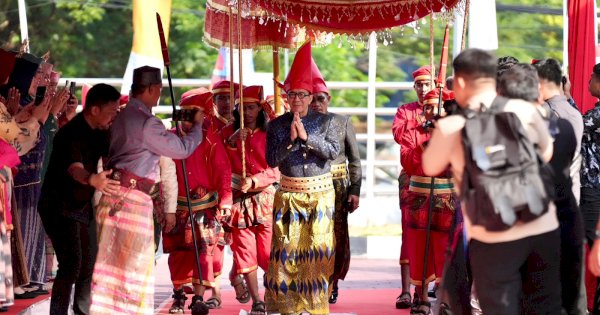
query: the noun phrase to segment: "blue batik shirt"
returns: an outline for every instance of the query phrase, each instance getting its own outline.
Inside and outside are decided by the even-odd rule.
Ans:
[[[269,122],[267,129],[266,160],[270,167],[278,167],[282,175],[289,177],[310,177],[317,176],[329,173],[331,168],[330,163],[337,157],[340,152],[340,147],[338,136],[341,132],[336,124],[333,123],[331,116],[313,111],[309,110],[307,115],[301,119],[307,133],[308,137],[306,141],[298,139],[292,143],[290,136],[290,129],[293,118],[293,113],[287,113]]]
[[[582,154],[581,181],[581,186],[587,188],[592,188],[600,190],[600,102],[583,116],[584,129],[582,141],[581,156]]]

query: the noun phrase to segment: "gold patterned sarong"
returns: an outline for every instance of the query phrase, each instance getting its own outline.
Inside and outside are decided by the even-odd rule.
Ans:
[[[119,196],[111,197],[103,196],[100,200],[96,215],[99,231],[98,235],[99,249],[92,280],[92,303],[89,314],[104,314],[108,315],[125,314],[154,314],[154,255],[153,204],[150,196],[140,191],[121,187],[119,195],[124,196],[121,200]],[[110,213],[116,208],[116,212]]]
[[[291,178],[282,176],[281,188],[276,193],[274,202],[273,223],[273,234],[270,260],[266,278],[266,288],[265,299],[268,311],[284,314],[296,314],[303,311],[313,314],[329,314],[329,280],[334,268],[335,244],[333,232],[333,220],[335,196],[330,174],[307,178]],[[305,190],[309,192],[296,192]]]

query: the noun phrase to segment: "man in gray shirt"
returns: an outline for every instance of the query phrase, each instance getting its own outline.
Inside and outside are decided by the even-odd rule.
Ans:
[[[135,69],[130,101],[111,126],[108,167],[112,170],[112,179],[118,180],[121,186],[118,194],[102,197],[96,210],[96,216],[99,228],[98,237],[98,253],[93,276],[91,313],[119,313],[119,310],[126,310],[133,314],[153,314],[154,258],[153,204],[149,194],[155,183],[159,179],[157,170],[160,157],[164,156],[176,159],[184,159],[191,155],[200,143],[202,138],[202,123],[204,118],[199,110],[194,119],[194,125],[191,130],[185,137],[181,138],[166,129],[161,120],[153,115],[151,109],[157,105],[161,94],[162,82],[160,69],[145,66]]]
[[[572,179],[572,191],[579,205],[580,193],[581,144],[583,133],[583,121],[581,113],[570,104],[568,100],[564,95],[562,91],[562,70],[560,64],[554,59],[545,59],[535,62],[534,66],[537,70],[540,82],[540,95],[545,102],[558,117],[565,119],[572,125],[575,133],[577,143],[574,157],[570,169],[570,176]]]

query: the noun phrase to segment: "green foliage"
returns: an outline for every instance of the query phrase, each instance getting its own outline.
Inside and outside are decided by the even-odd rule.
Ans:
[[[131,0],[28,0],[28,14],[31,52],[40,56],[50,49],[52,63],[67,77],[122,77],[130,53],[132,37],[132,20]],[[169,46],[172,62],[171,71],[173,78],[210,78],[218,52],[202,42],[206,0],[173,0]],[[533,58],[552,57],[562,61],[562,16],[553,16],[502,11],[498,13],[499,55],[512,55],[525,62]],[[410,26],[399,27],[388,32],[394,40],[386,46],[380,41],[378,48],[377,81],[402,81],[411,80],[410,73],[420,65],[429,64],[429,23],[427,18]],[[367,81],[368,51],[359,37],[354,41],[344,37],[335,37],[331,45],[313,48],[313,55],[327,81]],[[19,49],[19,26],[17,0],[0,2],[0,41],[2,48]],[[333,106],[366,107],[367,94],[366,90],[332,90]],[[413,91],[406,92],[381,90],[377,92],[377,106],[395,106],[401,103],[414,101],[417,97]],[[533,5],[560,9],[563,0],[496,0],[499,5]],[[256,52],[254,60],[256,71],[272,72],[273,62],[271,52]],[[438,64],[443,35],[444,21],[434,20],[434,62]],[[285,77],[283,52],[280,53],[281,79]],[[294,53],[290,53],[289,61],[293,60]],[[180,94],[184,89],[178,89],[175,94]],[[169,103],[168,98],[163,98],[164,102]]]

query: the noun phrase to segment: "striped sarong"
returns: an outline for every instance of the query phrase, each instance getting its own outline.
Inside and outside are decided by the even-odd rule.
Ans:
[[[331,180],[331,175],[327,174],[324,178],[290,178],[282,177],[282,185],[275,195],[273,219],[273,232],[270,259],[265,281],[266,285],[265,300],[268,311],[284,314],[295,314],[304,311],[314,314],[329,314],[329,305],[328,300],[330,292],[329,282],[334,268],[335,244],[333,232],[333,221],[335,194]],[[311,192],[296,192],[302,190]],[[294,181],[299,182],[295,186]]]
[[[154,236],[153,225],[153,204],[150,196],[142,192],[121,187],[119,194],[124,198],[103,196],[97,208],[96,215],[99,230],[98,235],[99,249],[92,280],[92,303],[89,314],[154,314],[153,298],[154,292],[154,251],[153,240]],[[111,216],[111,210],[118,204],[118,210]]]

